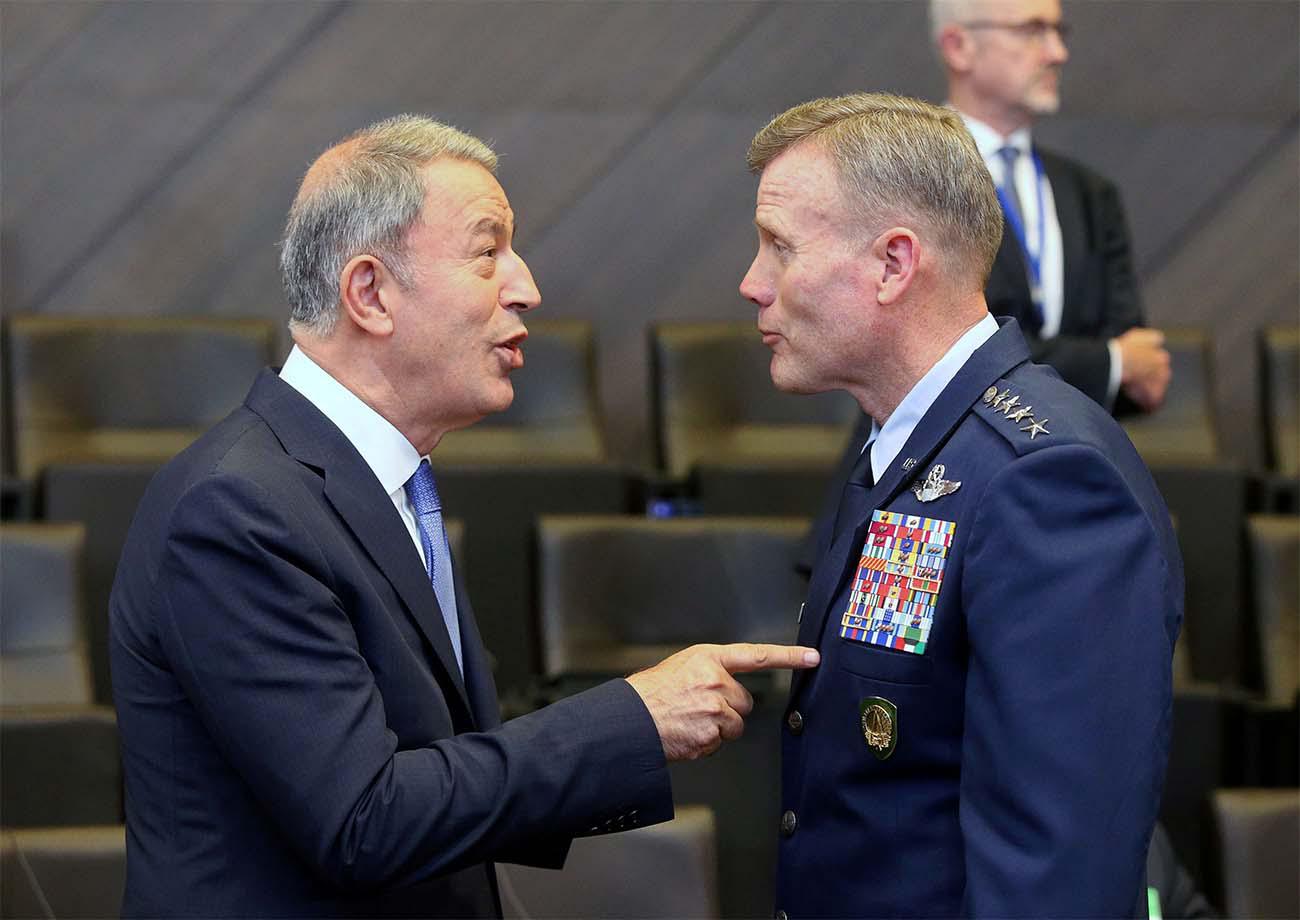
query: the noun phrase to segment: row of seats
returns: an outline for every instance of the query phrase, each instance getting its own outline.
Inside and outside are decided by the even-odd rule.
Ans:
[[[9,467],[21,478],[35,478],[51,464],[81,459],[154,460],[169,456],[240,402],[258,368],[274,362],[277,332],[269,321],[214,318],[105,318],[21,316],[9,319],[4,327],[13,433]],[[825,466],[838,456],[859,412],[854,401],[842,392],[808,398],[775,392],[768,376],[769,354],[748,322],[679,322],[655,324],[649,330],[655,442],[659,466],[669,477],[683,477],[703,466]],[[511,464],[598,463],[608,460],[595,394],[595,347],[589,322],[537,319],[530,323],[529,360],[512,409],[447,438],[439,451],[443,460]],[[1212,406],[1210,342],[1202,330],[1173,328],[1166,333],[1173,364],[1173,381],[1165,406],[1155,414],[1126,422],[1127,431],[1144,455],[1156,462],[1214,461],[1222,457]],[[1300,410],[1300,328],[1278,326],[1260,336],[1261,402],[1270,468],[1286,475],[1300,474]]]
[[[689,643],[726,641],[789,642],[795,634],[795,617],[806,587],[791,563],[808,528],[807,518],[705,517],[662,520],[626,515],[541,516],[534,549],[538,571],[535,631],[540,638],[541,676],[548,680],[592,674],[624,673],[649,665]],[[0,605],[6,611],[0,626],[0,698],[5,706],[72,705],[110,701],[94,692],[93,674],[107,670],[107,628],[100,611],[89,612],[82,600],[84,529],[80,524],[9,523],[0,526]],[[1248,646],[1236,649],[1258,669],[1263,699],[1289,705],[1300,691],[1300,614],[1296,592],[1300,576],[1300,517],[1255,514],[1248,519],[1253,615],[1239,609],[1218,622],[1188,618],[1180,647],[1180,675],[1188,682],[1205,679],[1193,655],[1211,639],[1221,656],[1228,635],[1246,639]],[[453,551],[467,573],[497,566],[495,559],[476,560],[467,552],[464,522],[451,519],[447,528]]]
[[[551,917],[702,918],[719,916],[714,817],[707,807],[681,807],[672,822],[610,836],[575,840],[562,872],[502,864],[497,868],[504,915],[513,920]],[[118,916],[125,882],[125,832],[121,824],[70,827],[6,829],[0,833],[0,918],[101,919]]]

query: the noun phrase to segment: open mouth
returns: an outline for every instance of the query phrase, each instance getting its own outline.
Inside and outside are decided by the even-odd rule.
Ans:
[[[524,355],[521,347],[523,342],[527,337],[527,331],[522,331],[516,335],[494,346],[494,350],[502,359],[507,369],[518,369],[524,365]]]

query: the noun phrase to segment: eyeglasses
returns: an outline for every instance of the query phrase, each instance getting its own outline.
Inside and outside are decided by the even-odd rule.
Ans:
[[[1071,30],[1070,24],[1060,21],[1049,21],[1036,18],[1020,22],[1003,22],[991,20],[976,20],[960,23],[964,27],[970,29],[999,29],[1014,33],[1021,38],[1043,43],[1053,31],[1063,44],[1067,39]]]

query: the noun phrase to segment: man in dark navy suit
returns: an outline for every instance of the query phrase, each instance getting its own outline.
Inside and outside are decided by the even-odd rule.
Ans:
[[[571,838],[656,823],[673,815],[666,761],[699,757],[740,734],[753,701],[731,672],[816,663],[816,652],[776,646],[701,646],[502,726],[488,659],[449,551],[429,456],[446,432],[508,407],[514,395],[509,373],[523,364],[524,314],[541,301],[529,270],[512,246],[514,215],[495,175],[496,155],[476,138],[424,118],[403,115],[368,128],[327,151],[307,172],[291,211],[281,260],[295,345],[280,372],[264,371],[241,406],[160,472],[150,486],[130,531],[111,600],[112,667],[127,791],[127,876],[123,915],[220,917],[499,916],[493,859],[560,866]]]
[[[948,99],[973,135],[996,185],[1007,228],[984,290],[991,314],[1016,317],[1037,361],[1053,366],[1065,379],[1104,406],[1123,413],[1154,411],[1163,401],[1170,378],[1169,357],[1159,330],[1145,328],[1122,202],[1114,184],[1076,161],[1038,146],[1030,135],[1034,121],[1059,110],[1059,73],[1069,56],[1059,0],[930,0],[931,31],[947,77]]]
[[[952,110],[889,95],[857,95],[809,102],[779,115],[754,137],[747,162],[760,177],[757,199],[758,252],[740,288],[754,304],[776,387],[798,394],[847,389],[873,424],[835,509],[819,525],[814,569],[799,628],[799,642],[822,650],[821,667],[794,675],[783,740],[783,778],[776,908],[778,917],[1131,916],[1142,892],[1144,864],[1162,785],[1169,738],[1172,651],[1181,620],[1182,570],[1167,510],[1140,459],[1111,416],[1045,366],[1034,364],[1016,321],[992,318],[982,290],[1000,241],[1002,219],[993,183],[969,134]]]

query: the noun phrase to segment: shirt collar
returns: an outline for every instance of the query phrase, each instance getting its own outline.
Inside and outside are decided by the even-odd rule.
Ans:
[[[878,482],[902,449],[919,422],[948,384],[976,350],[999,330],[998,322],[988,313],[981,320],[963,334],[925,375],[912,388],[889,417],[883,427],[873,420],[872,430],[868,440],[872,451],[871,460],[873,479]]]
[[[1004,137],[986,123],[959,111],[959,114],[976,143],[978,150],[986,162],[996,159],[1001,148],[1007,146],[1013,146],[1022,154],[1028,154],[1032,148],[1032,137],[1029,127],[1021,128]]]
[[[315,406],[344,434],[376,476],[385,491],[390,494],[403,487],[418,467],[421,457],[407,439],[387,420],[318,365],[295,345],[280,372],[280,379],[289,384]]]

